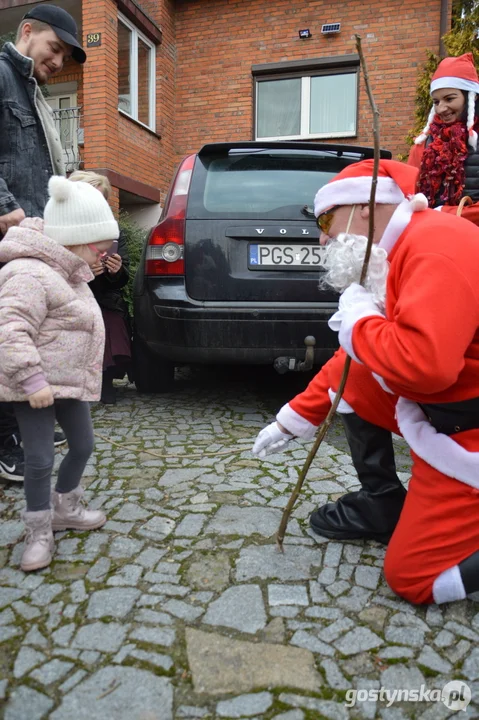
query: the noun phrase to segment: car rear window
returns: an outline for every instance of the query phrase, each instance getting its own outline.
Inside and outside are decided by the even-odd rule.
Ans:
[[[299,151],[264,150],[242,151],[235,150],[225,154],[197,158],[193,174],[187,217],[269,217],[281,219],[305,219],[300,210],[306,206],[312,209],[316,192],[345,166],[357,161],[357,157],[338,157],[334,154]]]

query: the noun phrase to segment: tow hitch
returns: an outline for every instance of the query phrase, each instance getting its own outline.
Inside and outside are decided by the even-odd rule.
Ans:
[[[289,371],[302,372],[311,370],[313,366],[314,356],[314,351],[316,340],[314,336],[308,336],[303,340],[306,347],[304,362],[293,357],[283,356],[276,358],[273,363],[275,370],[280,374],[284,374]]]

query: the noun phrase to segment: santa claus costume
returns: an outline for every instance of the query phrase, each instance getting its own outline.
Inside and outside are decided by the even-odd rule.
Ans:
[[[430,88],[435,103],[431,109],[426,126],[422,132],[416,139],[409,156],[408,162],[419,169],[417,190],[427,196],[429,207],[439,209],[443,212],[455,214],[462,197],[469,196],[474,203],[463,208],[463,217],[479,225],[479,181],[478,177],[479,165],[478,139],[479,121],[476,111],[476,102],[479,92],[479,78],[475,67],[472,53],[467,53],[458,57],[445,58],[439,65],[432,78]],[[436,113],[440,104],[437,91],[441,97],[447,97],[447,89],[461,91],[454,93],[459,99],[463,96],[464,109],[458,119],[446,120]],[[451,114],[445,104],[441,110],[447,109],[446,117]]]
[[[427,209],[426,197],[414,194],[418,170],[395,161],[380,161],[376,202],[397,206],[375,250],[385,254],[389,266],[383,307],[371,292],[353,282],[340,297],[339,309],[329,323],[338,330],[341,348],[304,391],[281,409],[276,420],[294,436],[311,439],[326,416],[338,386],[347,353],[354,359],[339,408],[362,489],[316,510],[310,518],[314,531],[331,538],[367,537],[389,542],[385,560],[385,577],[394,592],[414,603],[446,602],[462,598],[479,588],[479,229],[466,220]],[[367,205],[370,196],[373,161],[365,161],[349,166],[315,195],[315,216],[337,205]],[[403,435],[411,449],[413,467],[407,495],[395,473],[391,431]]]

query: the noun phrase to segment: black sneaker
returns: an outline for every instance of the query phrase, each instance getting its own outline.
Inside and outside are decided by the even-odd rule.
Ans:
[[[55,431],[54,434],[54,446],[57,447],[62,445],[66,443],[67,442],[66,437],[64,433],[60,431]]]
[[[24,482],[24,453],[22,448],[13,434],[12,437],[12,441],[9,441],[4,448],[0,449],[0,478],[7,479],[13,481],[20,482]]]

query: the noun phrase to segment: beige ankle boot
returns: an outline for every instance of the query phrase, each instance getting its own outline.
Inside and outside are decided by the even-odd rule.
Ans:
[[[26,530],[25,544],[20,566],[23,571],[31,571],[47,567],[51,562],[53,554],[55,548],[52,531],[52,511],[50,509],[36,512],[25,511],[22,515],[22,518],[25,524]]]
[[[83,490],[80,486],[73,491],[65,493],[52,492],[52,505],[53,509],[52,526],[53,531],[57,531],[70,529],[77,530],[91,530],[99,528],[104,525],[107,519],[102,510],[87,510],[82,503]]]

